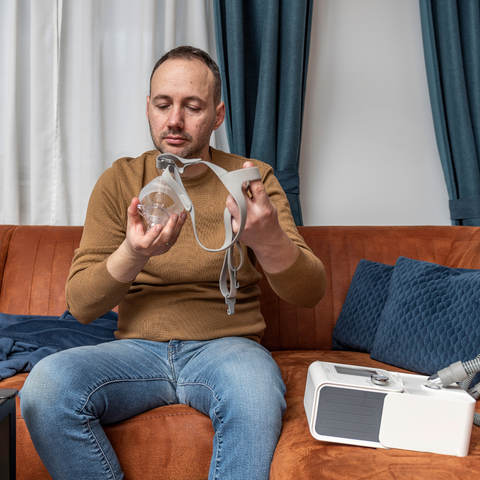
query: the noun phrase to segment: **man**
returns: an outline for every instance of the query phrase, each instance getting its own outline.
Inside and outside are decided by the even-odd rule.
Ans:
[[[78,347],[47,357],[32,370],[21,394],[22,412],[39,455],[54,479],[123,479],[121,467],[101,425],[119,421],[165,404],[185,403],[211,417],[215,432],[209,479],[267,479],[285,408],[284,385],[278,368],[269,353],[259,344],[265,325],[257,303],[259,275],[250,259],[254,257],[260,262],[273,288],[287,301],[312,308],[322,297],[326,281],[322,264],[307,247],[295,228],[286,197],[268,165],[209,148],[209,137],[224,121],[225,107],[220,98],[220,78],[218,67],[205,52],[191,47],[177,47],[157,62],[151,77],[151,89],[147,101],[147,117],[156,150],[138,157],[119,160],[99,178],[90,200],[81,244],[75,255],[66,287],[67,307],[78,320],[87,324],[119,305],[117,341],[94,347]],[[218,283],[224,252],[211,253],[200,248],[193,233],[191,219],[185,212],[171,217],[165,227],[146,228],[137,211],[139,190],[157,176],[155,161],[158,151],[213,162],[228,170],[257,165],[263,180],[252,181],[246,194],[247,222],[240,239],[247,263],[238,272],[239,287],[234,315],[229,316]],[[215,175],[205,164],[188,166],[181,178],[196,209],[196,223],[204,245],[218,247],[224,242],[223,211],[226,205],[232,214],[234,231],[238,228],[239,212],[235,201],[226,193]]]

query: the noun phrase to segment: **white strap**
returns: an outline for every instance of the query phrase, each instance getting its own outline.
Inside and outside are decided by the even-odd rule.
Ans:
[[[238,240],[244,229],[247,217],[247,206],[242,187],[244,183],[255,180],[261,180],[261,176],[257,167],[251,167],[229,172],[215,164],[198,159],[184,159],[168,153],[157,156],[156,167],[163,170],[162,178],[177,194],[185,208],[190,213],[194,232],[198,244],[205,250],[212,252],[226,251],[220,278],[220,289],[228,307],[227,311],[229,315],[234,313],[234,305],[236,301],[236,292],[239,286],[236,277],[237,271],[242,267],[244,259],[242,249],[239,244]],[[180,175],[187,165],[202,163],[208,166],[217,175],[234,199],[238,206],[240,215],[239,228],[234,236],[232,228],[232,216],[226,207],[224,211],[225,241],[223,245],[216,249],[207,248],[201,243],[196,230],[194,206],[183,185]],[[240,253],[240,262],[238,266],[233,265],[233,255],[235,245]],[[183,168],[178,166],[177,161],[184,164]],[[230,280],[230,287],[228,288],[227,276]]]

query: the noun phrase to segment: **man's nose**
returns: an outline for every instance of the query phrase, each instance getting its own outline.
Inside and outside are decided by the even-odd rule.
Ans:
[[[168,128],[178,128],[182,129],[183,127],[183,116],[182,109],[179,107],[174,106],[170,111],[167,123]]]

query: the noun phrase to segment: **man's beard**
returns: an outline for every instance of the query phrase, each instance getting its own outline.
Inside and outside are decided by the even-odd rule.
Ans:
[[[186,146],[179,152],[175,153],[178,157],[189,159],[199,157],[200,153],[209,142],[210,140],[211,132],[196,140],[197,142],[191,143]],[[166,146],[162,143],[165,138],[170,135],[179,136],[187,141],[192,142],[192,136],[185,132],[178,130],[169,130],[161,133],[157,139],[154,137],[150,123],[149,124],[150,132],[152,140],[155,146],[160,153],[174,153],[170,151],[171,146]]]

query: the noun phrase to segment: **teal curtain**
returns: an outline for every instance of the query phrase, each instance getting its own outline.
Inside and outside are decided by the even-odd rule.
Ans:
[[[299,193],[299,159],[310,40],[313,0],[214,0],[215,20],[218,61],[222,77],[223,99],[226,105],[226,131],[231,152],[251,158],[255,158],[270,164],[287,195],[297,225],[303,225]]]
[[[420,0],[420,8],[424,49],[428,83],[437,143],[447,185],[452,223],[456,225],[480,226],[480,9],[479,0]]]

